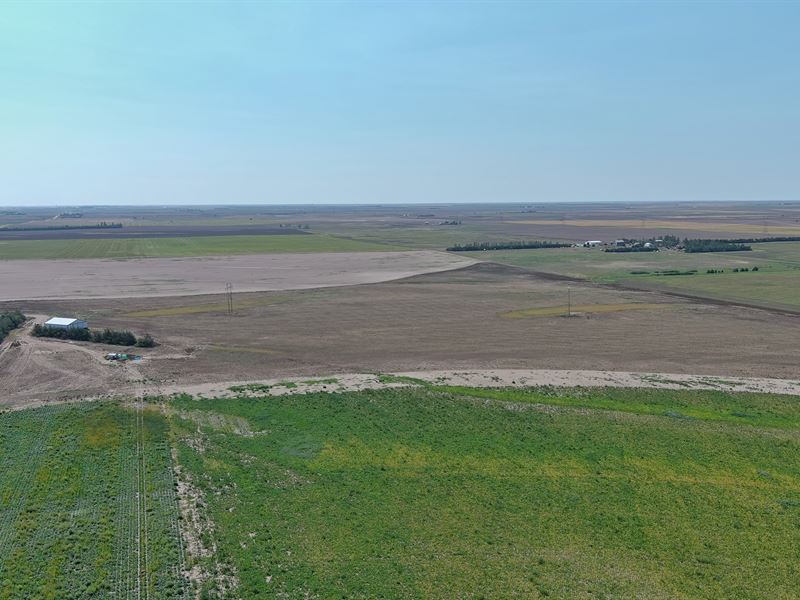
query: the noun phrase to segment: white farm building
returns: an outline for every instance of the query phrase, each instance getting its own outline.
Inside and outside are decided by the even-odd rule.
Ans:
[[[46,321],[44,325],[47,327],[59,329],[88,329],[88,325],[86,321],[73,318],[54,317]]]

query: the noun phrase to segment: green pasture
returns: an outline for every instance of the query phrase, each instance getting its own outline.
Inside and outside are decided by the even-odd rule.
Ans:
[[[496,251],[468,253],[472,257],[528,268],[532,270],[581,278],[600,283],[616,283],[646,288],[680,292],[712,298],[794,310],[800,310],[800,243],[795,242],[753,244],[753,251],[747,252],[700,253],[689,254],[671,250],[647,253],[606,253],[600,249],[578,248]],[[682,271],[697,270],[695,275],[657,275],[656,271]],[[733,268],[759,268],[757,272],[734,273]],[[707,274],[708,269],[725,271],[723,273]]]

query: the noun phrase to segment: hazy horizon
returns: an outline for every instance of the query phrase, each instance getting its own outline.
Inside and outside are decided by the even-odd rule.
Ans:
[[[800,195],[800,69],[799,4],[775,2],[638,4],[608,3],[164,3],[8,2],[0,5],[0,73],[5,91],[0,98],[0,206],[344,205],[637,202],[794,202]]]
[[[71,208],[131,208],[144,207],[153,208],[236,207],[355,207],[432,206],[458,206],[462,205],[481,206],[521,206],[546,205],[591,205],[595,206],[606,205],[677,205],[732,204],[800,204],[800,200],[779,200],[764,199],[760,200],[595,200],[521,201],[516,202],[502,201],[487,202],[478,200],[458,202],[413,201],[403,202],[297,202],[290,203],[270,202],[183,202],[179,203],[147,202],[125,203],[71,203],[49,204],[0,204],[0,209],[41,209],[52,208],[56,209]]]

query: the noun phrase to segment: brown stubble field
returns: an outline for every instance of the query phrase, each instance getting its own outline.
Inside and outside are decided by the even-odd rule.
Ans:
[[[24,308],[36,314],[82,314],[93,327],[129,328],[137,333],[150,332],[162,343],[158,348],[144,351],[144,361],[126,366],[106,364],[102,359],[105,347],[56,341],[44,342],[21,335],[22,346],[7,349],[0,366],[0,390],[4,403],[22,403],[81,395],[95,395],[104,388],[111,395],[169,386],[343,373],[468,369],[582,369],[785,378],[797,377],[798,318],[764,311],[685,300],[651,292],[629,291],[535,275],[527,271],[489,262],[461,269],[417,276],[398,281],[323,289],[235,294],[235,315],[225,314],[225,299],[220,295],[73,301],[29,301]],[[566,304],[567,288],[579,314],[568,319],[551,309]],[[638,310],[631,307],[642,302],[651,306]]]

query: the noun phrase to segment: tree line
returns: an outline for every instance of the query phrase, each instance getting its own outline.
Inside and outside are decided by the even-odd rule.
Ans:
[[[725,240],[705,239],[686,239],[684,242],[684,252],[689,253],[716,252],[745,251],[751,251],[752,247],[743,243],[736,243]]]
[[[723,242],[743,244],[776,242],[796,242],[800,241],[800,236],[785,236],[781,237],[773,237],[751,238],[745,238],[723,239],[717,241],[723,241]]]
[[[26,318],[24,314],[17,310],[5,312],[0,313],[0,342],[14,329],[15,329],[25,322]]]
[[[545,241],[509,241],[507,242],[471,242],[467,244],[456,244],[445,249],[448,251],[457,252],[500,250],[533,249],[571,247],[572,244],[559,242]]]
[[[37,337],[43,337],[100,343],[123,346],[155,347],[155,341],[150,334],[145,334],[141,337],[137,338],[132,332],[125,330],[120,331],[107,328],[102,330],[92,331],[88,329],[68,328],[59,328],[36,324],[31,334]]]

